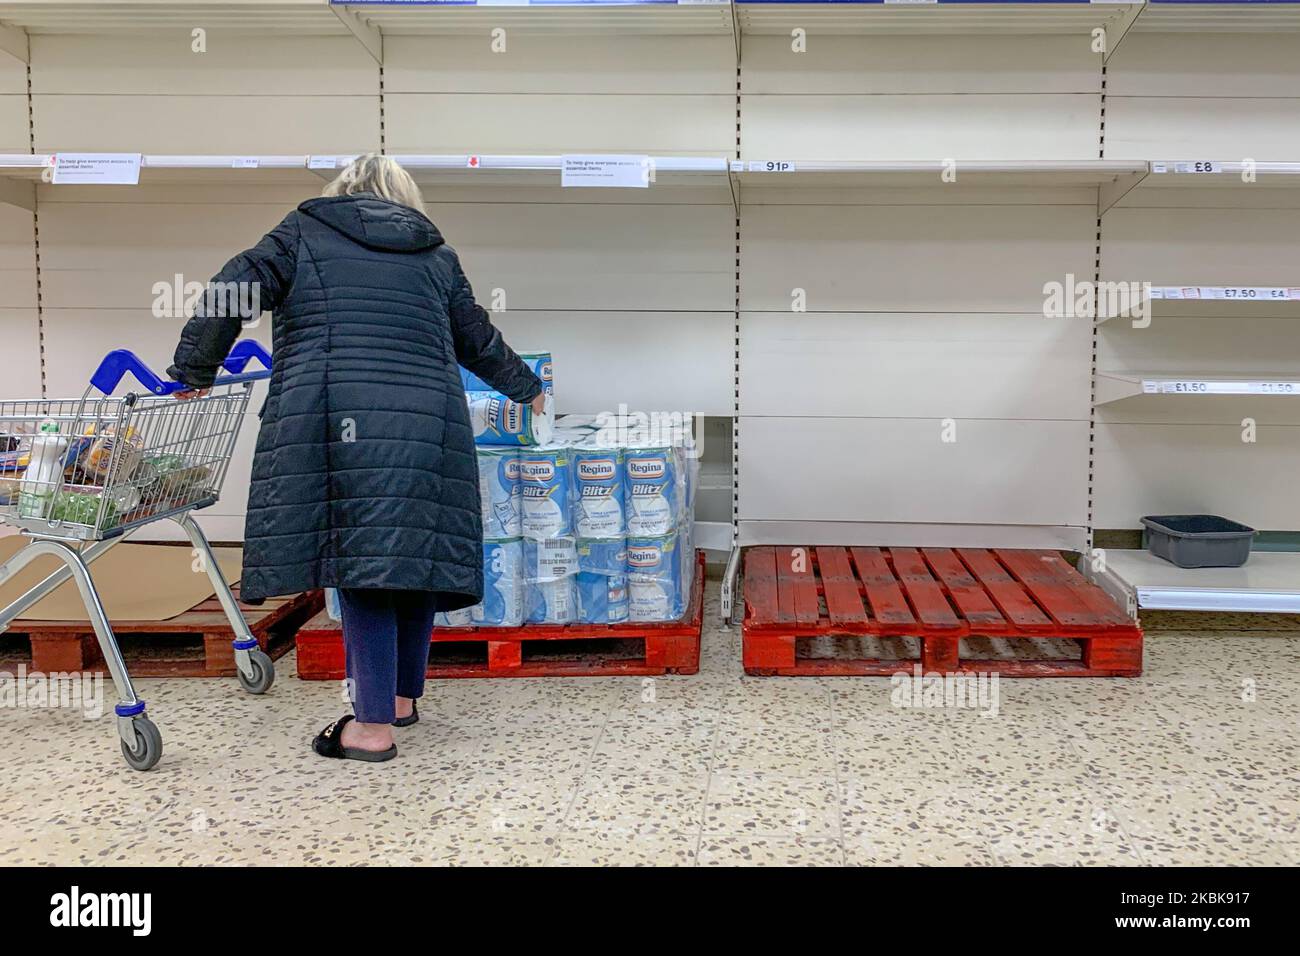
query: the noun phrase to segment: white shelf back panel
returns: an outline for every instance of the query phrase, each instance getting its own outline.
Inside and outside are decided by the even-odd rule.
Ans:
[[[633,412],[681,412],[730,417],[733,410],[733,370],[734,312],[529,312],[516,310],[491,316],[514,350],[550,350],[554,359],[557,409],[560,413],[594,414],[604,411],[617,413],[622,402]]]
[[[929,35],[810,35],[806,53],[793,52],[791,36],[745,36],[741,76],[744,95],[863,94],[1007,94],[1082,93],[1101,94],[1101,59],[1079,37],[1060,35],[1010,36]]]
[[[613,94],[596,96],[561,94],[533,97],[511,94],[486,94],[478,95],[385,93],[385,134],[390,153],[605,153],[664,154],[713,157],[735,155],[734,96],[621,95]]]
[[[1241,426],[1102,424],[1097,427],[1094,472],[1095,528],[1137,528],[1144,514],[1204,513],[1221,514],[1263,530],[1300,530],[1300,505],[1297,501],[1293,476],[1300,451],[1300,426],[1259,426],[1256,443],[1243,443]]]
[[[142,203],[50,202],[41,206],[41,252],[43,303],[49,309],[135,309],[142,322],[151,323],[155,283],[173,283],[177,273],[187,282],[205,283],[232,257],[254,245],[293,208],[293,202],[233,205],[200,202],[198,192],[190,203]],[[57,193],[60,187],[44,188],[46,192]]]
[[[509,33],[505,52],[493,54],[486,30],[482,37],[390,37],[385,44],[385,134],[390,153],[532,153],[621,152],[699,156],[732,156],[735,149],[735,50],[730,37],[552,37]]]
[[[488,303],[494,289],[504,290],[506,310],[732,311],[734,319],[734,213],[731,205],[514,204],[488,203],[431,203],[429,213],[451,245],[458,251],[479,299]]]
[[[742,313],[740,343],[740,407],[742,415],[801,416],[945,417],[1088,420],[1090,412],[1090,349],[1092,322],[1078,319],[1047,319],[1035,315],[936,313]]]
[[[41,363],[38,314],[36,308],[7,308],[0,306],[0,341],[4,342],[3,354],[4,370],[0,377],[0,400],[15,399],[28,399],[41,397]]]
[[[540,35],[509,35],[506,51],[495,53],[490,50],[491,38],[485,32],[481,43],[458,36],[386,36],[384,82],[386,93],[540,94],[631,95],[729,95],[735,100],[735,50],[731,37],[605,36],[580,39]]]
[[[108,308],[53,309],[44,311],[47,391],[54,397],[79,395],[85,390],[91,373],[107,353],[120,347],[133,351],[160,375],[170,366],[184,322],[180,319],[154,317],[148,311]],[[271,316],[265,315],[259,324],[244,331],[240,338],[255,338],[270,348]],[[122,393],[137,387],[129,377],[121,389]]]
[[[0,203],[0,308],[37,308],[37,301],[34,218],[32,213],[14,206]]]
[[[746,520],[856,521],[967,524],[1085,525],[1087,517],[1088,422],[959,420],[956,424],[956,442],[945,443],[940,419],[786,418],[745,416],[740,419],[739,480],[740,518]]]
[[[1093,276],[1096,242],[1096,209],[1084,206],[959,206],[955,205],[805,206],[745,205],[741,210],[741,303],[744,310],[790,313],[793,289],[806,289],[808,311],[1020,312],[1042,315],[1045,281],[1064,281],[1069,272],[1081,279]]]
[[[1300,246],[1300,216],[1288,209],[1123,208],[1112,209],[1104,219],[1102,248],[1102,277],[1108,281],[1149,282],[1159,286],[1280,286],[1294,283],[1296,275],[1296,251]]]
[[[0,51],[0,153],[27,153],[30,149],[30,140],[27,94],[26,64]]]
[[[209,33],[207,53],[192,53],[187,30],[172,36],[39,36],[32,39],[33,108],[38,150],[130,151],[167,153],[213,149],[227,153],[274,154],[353,152],[378,148],[380,140],[379,78],[377,65],[351,37],[254,37]]]
[[[793,53],[791,37],[746,37],[742,70],[742,140],[746,157],[798,159],[1094,159],[1098,155],[1100,107],[1100,55],[1091,53],[1085,38],[1048,36],[1016,37],[905,36],[809,36],[807,52]]]
[[[1047,94],[1029,95],[950,94],[946,95],[864,95],[744,96],[742,107],[742,140],[746,157],[842,160],[964,159],[971,160],[1073,160],[1097,158],[1100,97],[1092,95]]]
[[[1274,34],[1150,33],[1131,33],[1107,63],[1106,156],[1111,159],[1181,157],[1200,159],[1242,159],[1288,161],[1300,153],[1300,132],[1295,121],[1300,107],[1300,34],[1284,32]]]

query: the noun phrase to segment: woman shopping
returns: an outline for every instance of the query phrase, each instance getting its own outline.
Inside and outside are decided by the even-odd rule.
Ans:
[[[477,604],[483,592],[482,533],[474,439],[458,366],[464,366],[511,399],[543,411],[543,384],[507,344],[477,302],[457,256],[425,214],[417,185],[394,160],[371,153],[352,162],[316,199],[305,201],[254,247],[231,260],[213,281],[258,289],[253,312],[272,311],[273,371],[254,458],[245,537],[242,597],[251,600],[327,587],[339,588],[353,711],[324,729],[312,745],[324,757],[380,761],[396,757],[392,728],[417,722],[434,614]],[[198,392],[209,387],[241,329],[241,315],[208,298],[185,327],[169,374]]]

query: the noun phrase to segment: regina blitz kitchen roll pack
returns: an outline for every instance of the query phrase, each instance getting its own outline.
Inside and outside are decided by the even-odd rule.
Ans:
[[[543,443],[525,409],[488,390],[485,384],[465,371],[463,376],[472,410],[484,409],[485,425],[476,420],[478,470],[484,534],[485,602],[466,611],[438,616],[441,626],[591,623],[600,624],[678,620],[685,612],[694,577],[693,508],[698,464],[684,440],[641,444],[605,434],[592,416],[569,416],[557,420]],[[552,392],[550,353],[520,353]]]

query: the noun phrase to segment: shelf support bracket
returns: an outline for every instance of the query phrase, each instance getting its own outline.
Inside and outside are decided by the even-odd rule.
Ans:
[[[1150,173],[1150,166],[1148,162],[1145,169],[1139,172],[1129,173],[1120,176],[1108,183],[1103,183],[1098,190],[1097,218],[1102,218],[1110,209],[1143,181]]]
[[[34,213],[36,209],[36,184],[31,182],[0,179],[0,203],[12,205]]]
[[[367,50],[378,65],[383,66],[383,38],[381,32],[350,7],[330,3],[329,8],[343,24]]]
[[[15,27],[0,24],[0,49],[25,63],[30,63],[30,47],[27,33]]]
[[[1124,13],[1118,25],[1114,31],[1114,37],[1112,43],[1112,31],[1106,30],[1106,45],[1102,59],[1105,64],[1118,48],[1146,7],[1147,0],[1141,0],[1141,2],[1134,2]]]

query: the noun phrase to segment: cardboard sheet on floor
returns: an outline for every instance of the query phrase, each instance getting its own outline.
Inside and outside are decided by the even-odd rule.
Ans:
[[[214,593],[206,573],[193,571],[194,557],[189,547],[126,543],[115,546],[90,566],[102,602],[111,621],[162,621],[175,617],[207,599]],[[71,579],[23,615],[19,620],[66,621],[85,621],[87,616],[75,583]],[[57,558],[43,557],[0,586],[0,607],[6,606],[60,566]],[[241,571],[241,548],[219,548],[214,550],[224,577],[232,583],[239,579]],[[22,536],[8,536],[0,540],[0,564],[19,551],[28,541]]]

